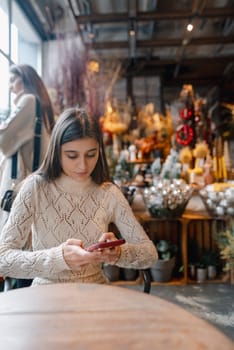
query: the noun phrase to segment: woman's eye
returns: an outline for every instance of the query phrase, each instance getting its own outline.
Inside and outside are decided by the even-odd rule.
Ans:
[[[70,159],[76,159],[78,157],[75,155],[68,155],[66,156]]]
[[[77,155],[67,154],[67,157],[70,159],[76,159],[80,157]],[[94,158],[96,156],[96,152],[95,154],[91,153],[93,154],[88,154],[87,153],[86,158]]]

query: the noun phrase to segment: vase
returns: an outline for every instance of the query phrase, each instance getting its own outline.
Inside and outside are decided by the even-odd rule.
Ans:
[[[138,275],[138,271],[134,269],[126,268],[124,268],[123,271],[124,279],[127,281],[135,281],[137,279]]]
[[[197,278],[197,282],[204,282],[207,278],[207,268],[200,268],[198,267],[196,272]]]
[[[157,260],[155,264],[152,266],[151,267],[151,276],[153,280],[153,281],[160,282],[166,282],[170,281],[172,277],[172,273],[175,266],[175,256],[168,260],[160,260],[162,259]]]
[[[190,264],[189,269],[189,275],[191,279],[195,279],[196,277],[196,266],[194,264]]]
[[[207,269],[208,280],[209,279],[214,279],[216,277],[217,271],[216,266],[210,265],[209,265]]]
[[[103,266],[104,273],[106,277],[107,277],[110,282],[114,282],[119,280],[120,278],[120,268],[118,266],[105,264]]]

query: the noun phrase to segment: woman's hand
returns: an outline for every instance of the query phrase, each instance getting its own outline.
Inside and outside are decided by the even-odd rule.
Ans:
[[[79,270],[81,266],[91,263],[101,263],[105,262],[109,264],[115,264],[118,260],[121,254],[121,247],[107,248],[100,250],[98,250],[91,252],[86,251],[83,247],[82,241],[77,239],[68,239],[63,245],[63,256],[66,263],[72,270]],[[111,241],[117,239],[112,232],[107,232],[102,235],[99,240],[100,242],[105,241]]]
[[[92,252],[95,253],[91,255],[91,253],[87,252],[83,247],[82,241],[77,239],[68,239],[63,245],[63,256],[66,263],[71,269],[72,270],[79,270],[81,266],[85,265],[89,263],[99,263],[103,262],[101,252],[99,251]]]
[[[102,255],[105,260],[103,261],[105,262],[112,265],[116,264],[120,257],[121,253],[121,246],[115,246],[117,247],[110,248],[106,248],[102,250]],[[105,232],[107,233],[103,233],[99,240],[99,242],[106,241],[112,241],[117,240],[117,239],[113,232]]]

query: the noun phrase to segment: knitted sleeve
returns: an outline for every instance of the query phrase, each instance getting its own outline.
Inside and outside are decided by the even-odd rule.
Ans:
[[[35,106],[36,100],[34,95],[28,94],[24,94],[20,99],[17,104],[16,108],[11,114],[7,120],[0,124],[0,148],[2,152],[5,156],[9,157],[15,153],[18,149],[28,141],[34,138],[35,112]]]
[[[39,190],[36,176],[30,176],[25,182],[21,188],[15,200],[8,220],[0,236],[0,275],[5,276],[19,278],[30,278],[39,277],[50,278],[55,274],[69,269],[63,258],[62,249],[62,245],[48,249],[38,250],[35,251],[23,250],[30,238],[31,233],[30,229],[33,221],[33,217],[36,215],[34,202],[37,191]]]
[[[145,232],[143,228],[137,220],[132,210],[124,196],[120,190],[117,186],[112,186],[109,197],[106,204],[112,212],[112,221],[118,229],[122,237],[125,238],[126,242],[122,247],[121,255],[117,265],[121,267],[141,269],[150,267],[156,261],[157,257],[157,252],[154,244],[149,238]]]

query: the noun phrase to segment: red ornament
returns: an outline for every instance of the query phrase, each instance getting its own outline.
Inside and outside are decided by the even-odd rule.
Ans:
[[[183,120],[187,120],[191,118],[193,114],[192,109],[190,108],[185,107],[185,108],[180,111],[180,115]]]
[[[189,125],[185,124],[184,124],[177,129],[176,136],[177,143],[181,144],[181,145],[185,146],[189,145],[192,141],[194,136],[194,132],[192,128]]]

